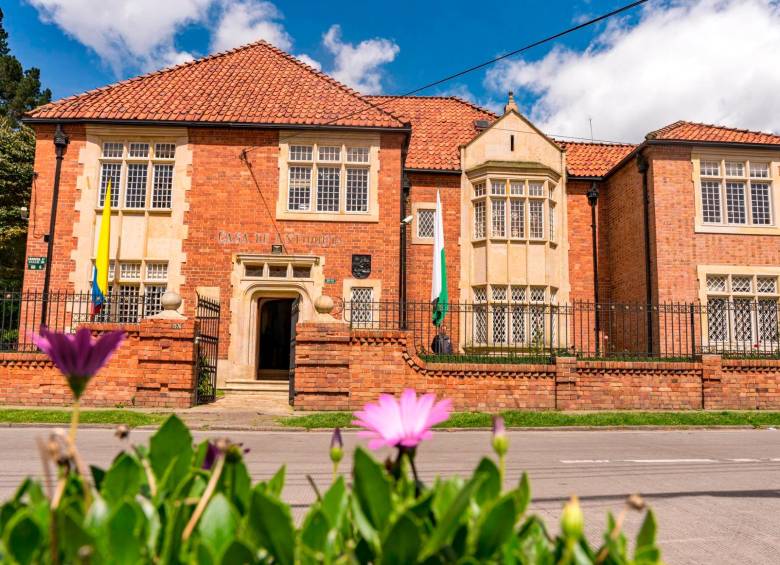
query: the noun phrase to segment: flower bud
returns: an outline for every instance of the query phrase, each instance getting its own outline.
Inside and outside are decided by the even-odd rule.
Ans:
[[[330,447],[330,458],[332,462],[336,464],[340,462],[343,457],[343,443],[341,435],[340,428],[336,427],[332,435]]]
[[[120,424],[116,429],[114,435],[120,440],[124,440],[128,437],[130,432],[130,428],[125,424]]]
[[[584,517],[580,507],[578,497],[574,494],[568,503],[564,507],[561,519],[561,529],[565,537],[572,539],[579,539],[582,537],[584,528]]]
[[[494,450],[499,457],[503,457],[508,451],[508,438],[506,434],[504,419],[500,416],[495,416],[493,419],[493,431],[492,446]]]

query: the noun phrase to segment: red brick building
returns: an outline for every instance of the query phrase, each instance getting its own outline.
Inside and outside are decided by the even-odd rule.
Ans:
[[[89,291],[106,184],[112,181],[112,291],[122,296],[143,296],[145,311],[154,311],[166,287],[182,295],[184,314],[192,315],[197,294],[221,302],[220,380],[270,378],[287,375],[294,300],[301,323],[328,320],[325,296],[337,302],[333,314],[368,328],[386,322],[427,325],[434,202],[438,191],[443,203],[450,300],[470,305],[451,314],[450,330],[458,351],[483,344],[571,346],[562,324],[546,316],[551,304],[600,303],[754,303],[755,321],[714,317],[704,323],[713,336],[736,335],[744,342],[777,339],[778,280],[780,268],[780,136],[681,121],[651,133],[637,146],[552,140],[521,115],[511,96],[501,116],[454,97],[363,96],[262,41],[245,47],[50,103],[31,112],[25,120],[37,133],[35,180],[31,206],[28,257],[44,257],[55,182],[55,128],[67,135],[59,178],[50,290]],[[25,290],[42,290],[45,271],[27,271]],[[416,304],[402,321],[394,303]],[[579,331],[591,335],[596,318],[591,315]],[[649,331],[657,343],[668,331],[657,326]],[[596,210],[595,240],[592,231],[592,204]]]

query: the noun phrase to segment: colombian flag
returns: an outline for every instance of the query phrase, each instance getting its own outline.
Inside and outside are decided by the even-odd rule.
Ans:
[[[106,301],[108,293],[110,233],[111,203],[111,181],[109,179],[107,184],[102,215],[102,219],[99,236],[95,265],[93,269],[92,292],[92,309],[93,315],[98,314],[101,310]]]

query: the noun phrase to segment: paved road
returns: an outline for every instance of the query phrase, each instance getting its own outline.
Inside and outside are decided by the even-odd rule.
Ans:
[[[627,494],[642,492],[658,514],[660,544],[667,563],[718,563],[763,564],[780,562],[780,431],[770,430],[678,431],[551,431],[511,432],[511,448],[507,466],[508,480],[516,481],[523,469],[529,472],[534,500],[532,510],[545,516],[555,528],[562,504],[571,492],[579,494],[585,509],[588,536],[594,541],[600,538],[607,510],[619,511]],[[327,485],[331,469],[327,456],[329,434],[310,432],[229,432],[230,438],[251,448],[247,462],[255,479],[271,476],[281,462],[287,462],[289,479],[283,495],[299,516],[314,497],[305,476],[310,473],[321,486]],[[435,439],[420,447],[418,469],[427,480],[438,474],[467,473],[489,449],[489,432],[438,432]],[[47,431],[40,428],[2,428],[0,434],[3,461],[0,465],[0,498],[6,498],[23,475],[39,473],[40,466],[33,438]],[[110,430],[84,429],[80,431],[80,443],[87,461],[106,465],[119,448]],[[639,516],[631,513],[625,527],[632,536],[639,526]],[[359,441],[353,433],[346,433],[347,451]],[[137,431],[130,437],[139,442],[149,433]]]

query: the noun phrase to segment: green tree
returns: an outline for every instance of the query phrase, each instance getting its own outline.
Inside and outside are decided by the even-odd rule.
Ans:
[[[17,288],[21,286],[24,268],[27,222],[22,213],[22,209],[29,206],[31,185],[33,180],[33,169],[35,137],[32,130],[20,124],[20,120],[25,112],[51,100],[50,89],[41,90],[40,71],[37,67],[24,70],[19,60],[11,54],[8,44],[8,35],[3,26],[3,13],[0,9],[0,289]]]

